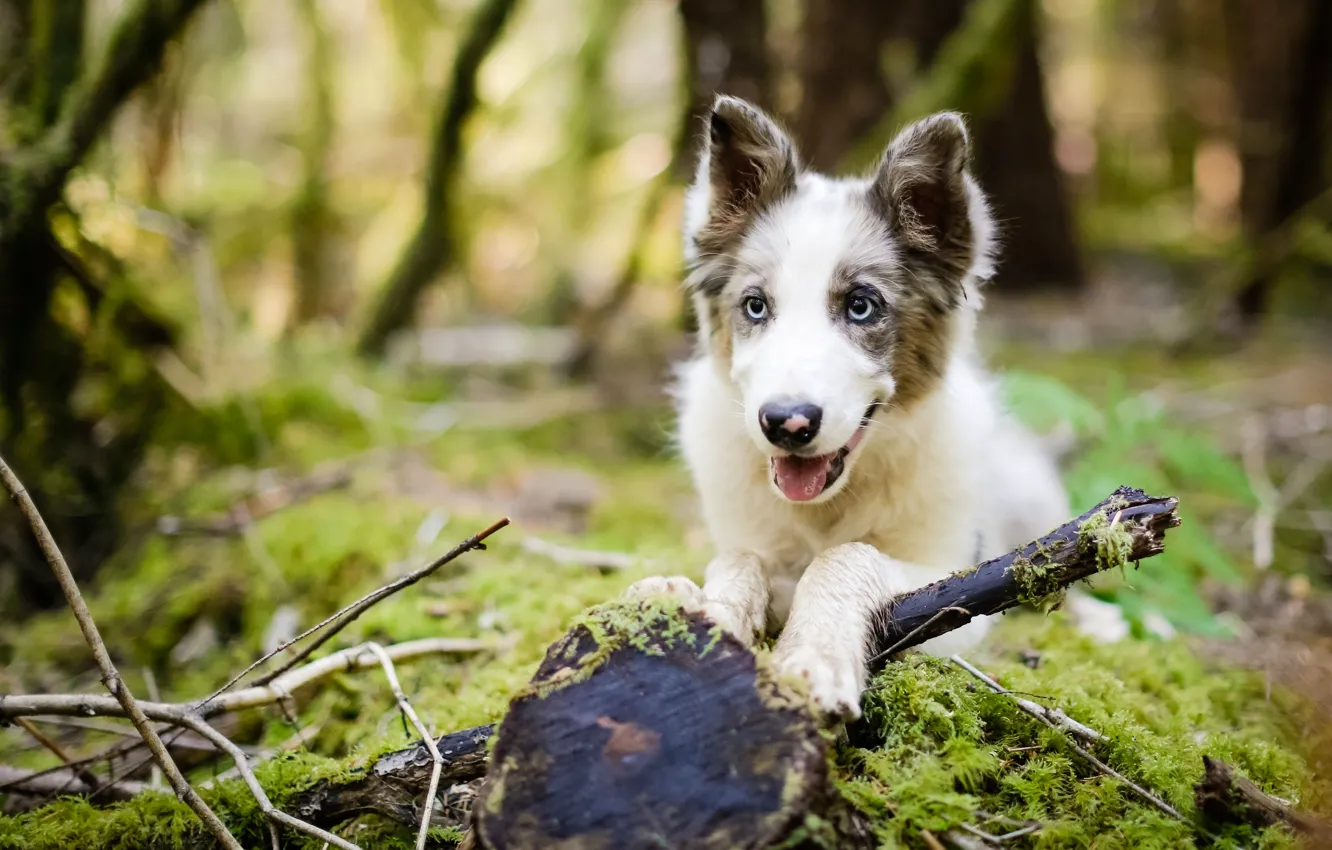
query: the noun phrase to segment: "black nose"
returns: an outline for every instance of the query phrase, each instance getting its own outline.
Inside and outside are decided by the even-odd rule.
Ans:
[[[759,411],[760,425],[767,439],[774,445],[787,450],[794,450],[809,444],[817,435],[821,423],[822,411],[819,406],[806,403],[780,401],[764,404]]]

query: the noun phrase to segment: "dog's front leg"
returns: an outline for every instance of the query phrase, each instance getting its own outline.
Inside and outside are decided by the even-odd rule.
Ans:
[[[814,559],[798,581],[786,626],[777,644],[774,659],[779,673],[802,678],[808,682],[812,698],[821,709],[837,717],[854,718],[860,716],[860,697],[867,675],[868,656],[876,619],[887,615],[893,597],[921,586],[937,577],[937,572],[891,558],[868,544],[854,543],[833,547]],[[973,641],[984,628],[978,619],[969,639]]]
[[[721,553],[710,562],[705,572],[705,585],[700,589],[692,580],[682,576],[648,578],[638,581],[625,592],[628,597],[667,594],[678,597],[687,609],[700,612],[738,638],[747,646],[752,645],[755,637],[764,627],[770,592],[768,581],[758,556],[743,550]]]

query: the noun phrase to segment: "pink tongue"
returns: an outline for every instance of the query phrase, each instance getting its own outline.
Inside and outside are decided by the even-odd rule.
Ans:
[[[787,498],[793,501],[808,501],[818,496],[825,488],[830,465],[836,454],[830,454],[819,457],[805,458],[791,456],[774,459],[775,476],[778,487]]]

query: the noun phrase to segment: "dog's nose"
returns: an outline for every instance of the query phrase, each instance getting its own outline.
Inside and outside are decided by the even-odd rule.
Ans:
[[[765,436],[773,445],[789,450],[794,450],[809,444],[817,435],[821,423],[822,411],[819,406],[806,403],[781,401],[764,404],[760,409],[759,414],[760,425]]]

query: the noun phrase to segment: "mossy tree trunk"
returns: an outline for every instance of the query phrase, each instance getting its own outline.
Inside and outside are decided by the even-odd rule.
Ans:
[[[106,54],[95,64],[84,57],[85,4],[79,0],[56,3],[36,1],[6,5],[24,39],[25,62],[17,64],[3,118],[12,126],[19,147],[0,156],[0,397],[0,450],[30,487],[33,498],[62,541],[77,577],[84,577],[114,545],[118,532],[116,497],[137,467],[165,391],[139,353],[171,342],[170,328],[146,315],[125,292],[107,299],[108,283],[94,276],[82,258],[62,245],[52,231],[51,215],[72,216],[58,206],[66,179],[100,137],[125,100],[160,67],[166,46],[184,27],[203,0],[139,0],[123,16],[110,37]],[[7,598],[38,605],[54,603],[61,595],[17,514],[5,506],[0,525],[0,566],[8,566],[18,578]],[[87,380],[97,380],[117,406],[113,419],[107,410],[77,409],[72,398]],[[58,318],[51,305],[62,288],[85,307],[92,320],[83,325]],[[108,321],[101,321],[103,309],[111,311]]]
[[[877,847],[864,815],[847,803],[829,780],[827,742],[805,700],[776,677],[766,661],[699,616],[678,611],[672,599],[611,603],[593,611],[549,650],[530,684],[516,696],[498,729],[488,772],[472,811],[476,843],[487,850],[536,850],[547,847],[646,850],[668,844],[678,848]],[[1050,605],[1076,581],[1162,553],[1167,530],[1178,525],[1177,502],[1123,486],[1091,510],[1021,548],[886,602],[869,637],[872,670],[881,669],[894,654],[961,627],[977,616],[994,615],[1023,604]],[[350,787],[358,800],[366,784],[359,777]]]
[[[829,786],[827,745],[803,701],[780,686],[743,645],[696,616],[632,604],[608,607],[551,647],[527,690],[515,698],[500,728],[489,771],[473,810],[477,845],[488,850],[531,850],[552,847],[634,850],[666,846],[685,848],[759,848],[813,846],[807,820],[817,816],[839,848],[874,847],[869,830]]]

